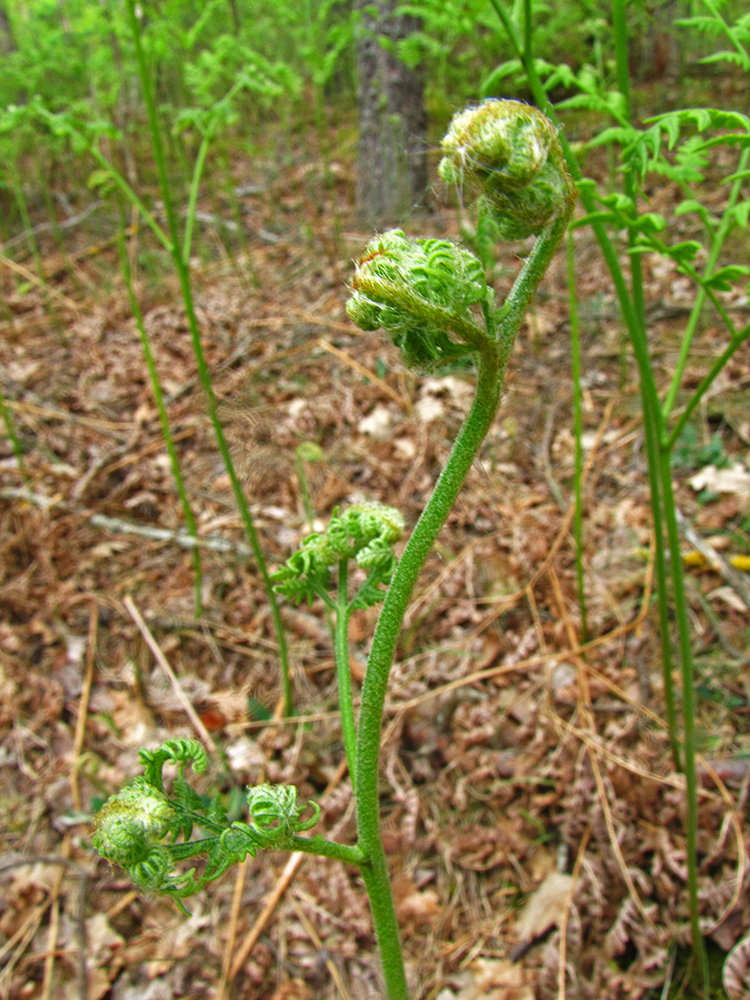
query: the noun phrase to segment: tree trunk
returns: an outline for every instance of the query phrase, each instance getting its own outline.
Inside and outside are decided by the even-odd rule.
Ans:
[[[0,54],[6,55],[16,50],[17,48],[10,21],[5,0],[0,0]]]
[[[357,0],[357,7],[363,12],[357,48],[359,118],[360,132],[356,191],[358,212],[368,224],[378,227],[401,220],[422,197],[427,188],[426,119],[422,79],[379,42],[381,37],[393,42],[405,37],[418,27],[418,18],[395,14],[396,0]],[[377,6],[377,18],[369,12]]]

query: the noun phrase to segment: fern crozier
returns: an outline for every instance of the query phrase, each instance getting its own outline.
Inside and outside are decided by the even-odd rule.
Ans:
[[[475,312],[482,312],[492,299],[481,262],[468,250],[448,240],[408,238],[401,230],[391,230],[372,240],[359,260],[350,283],[351,294],[347,304],[347,312],[352,320],[365,331],[386,330],[402,353],[407,363],[423,370],[430,370],[480,349],[487,333],[477,324]]]
[[[489,208],[503,238],[513,240],[540,234],[566,207],[575,192],[566,168],[556,129],[552,122],[536,108],[514,100],[489,99],[455,115],[442,142],[443,157],[438,172],[445,182],[462,186],[465,181],[477,189]]]

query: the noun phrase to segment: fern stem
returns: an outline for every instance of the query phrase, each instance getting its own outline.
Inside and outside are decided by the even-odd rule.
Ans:
[[[231,482],[232,488],[268,601],[278,645],[285,709],[288,716],[293,710],[293,700],[286,640],[278,604],[247,500],[231,456],[227,440],[219,417],[218,406],[209,368],[204,355],[199,327],[195,312],[189,271],[181,250],[176,215],[173,204],[159,122],[141,38],[134,0],[126,0],[128,18],[134,43],[162,194],[170,232],[170,250],[178,276],[200,381],[206,397],[209,415],[215,434],[220,453]]]

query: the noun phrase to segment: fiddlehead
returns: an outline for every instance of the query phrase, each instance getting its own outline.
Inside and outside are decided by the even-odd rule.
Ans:
[[[401,351],[407,363],[423,370],[429,370],[480,350],[488,335],[483,320],[492,297],[481,263],[469,250],[447,240],[408,238],[399,230],[391,230],[373,239],[358,262],[350,284],[351,295],[347,303],[347,311],[351,319],[366,332],[384,328]],[[477,322],[477,311],[482,325]]]
[[[498,228],[501,238],[515,240],[541,234],[557,218],[568,210],[575,196],[575,190],[567,171],[556,128],[550,120],[536,108],[513,100],[489,99],[454,116],[442,143],[443,157],[438,168],[443,181],[461,186],[466,182],[478,190]]]
[[[148,856],[153,844],[159,841],[171,831],[177,818],[177,813],[164,793],[142,775],[109,799],[97,814],[92,842],[95,849],[105,858],[124,867],[130,867],[144,861]]]
[[[312,814],[303,819],[307,806],[297,805],[297,788],[283,785],[263,785],[248,789],[249,822],[229,822],[219,796],[203,797],[181,775],[186,762],[192,762],[195,771],[203,771],[208,763],[205,751],[197,741],[189,739],[170,740],[156,749],[140,751],[145,773],[107,800],[96,816],[92,845],[102,857],[126,869],[134,883],[142,889],[167,895],[179,900],[194,893],[218,877],[232,865],[264,849],[306,849],[307,843],[298,835],[311,829],[318,820],[320,809],[315,803],[308,803]],[[170,794],[164,791],[162,770],[165,763],[176,763],[179,771]],[[202,869],[180,867],[179,863],[198,856],[204,857]],[[334,854],[338,847],[315,837],[315,844]],[[194,827],[202,829],[206,835],[200,839],[191,839]],[[353,850],[341,847],[344,854]]]
[[[382,586],[390,580],[396,561],[392,546],[403,535],[404,525],[403,518],[398,510],[374,501],[346,507],[341,513],[336,509],[326,530],[307,537],[300,548],[273,577],[276,591],[297,602],[304,599],[311,603],[316,596],[326,598],[331,585],[331,570],[343,561],[354,560],[357,565],[368,572],[367,579],[356,594],[351,607],[371,606],[381,600],[383,595]]]

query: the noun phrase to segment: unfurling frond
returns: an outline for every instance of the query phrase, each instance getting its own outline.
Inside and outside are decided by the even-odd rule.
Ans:
[[[566,211],[575,192],[566,168],[556,129],[552,122],[538,109],[514,100],[489,99],[455,115],[442,142],[444,156],[439,165],[440,176],[446,183],[469,184],[478,189],[490,210],[503,238],[513,240],[540,234],[557,216]]]
[[[196,740],[179,739],[169,741],[153,751],[140,751],[145,773],[107,800],[96,816],[92,845],[102,857],[126,869],[132,880],[139,888],[170,896],[178,902],[220,876],[228,868],[263,849],[289,848],[297,834],[309,830],[317,821],[321,810],[311,802],[312,815],[306,819],[300,818],[308,807],[297,805],[297,789],[293,786],[263,785],[248,791],[250,822],[228,822],[225,809],[217,797],[201,796],[182,776],[181,771],[187,761],[192,761],[194,770],[203,771],[206,765],[205,751]],[[178,763],[179,772],[170,795],[163,790],[161,770],[166,762]],[[204,859],[202,867],[185,869],[179,863],[199,856]],[[193,828],[200,828],[207,835],[199,839],[192,839]]]
[[[388,584],[397,560],[391,546],[402,536],[404,528],[403,518],[398,510],[374,501],[350,506],[340,513],[336,510],[326,530],[307,537],[300,548],[274,576],[275,590],[295,601],[306,599],[310,603],[317,597],[325,596],[331,585],[331,569],[343,560],[353,559],[357,565],[368,571],[368,602],[354,605],[360,607],[369,606],[382,599],[381,584]]]
[[[478,306],[481,311],[491,302],[492,294],[487,285],[482,264],[471,252],[448,240],[408,238],[401,230],[391,230],[373,239],[357,263],[355,273],[350,283],[351,294],[347,304],[348,315],[363,331],[385,329],[402,352],[406,362],[425,371],[479,350],[486,334],[472,313]]]

